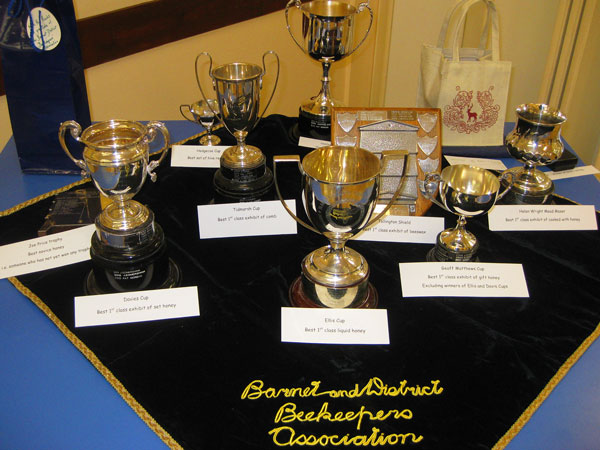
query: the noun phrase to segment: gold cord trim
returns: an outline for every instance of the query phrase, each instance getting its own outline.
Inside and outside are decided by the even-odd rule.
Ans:
[[[22,209],[52,196],[66,191],[74,187],[85,183],[91,180],[89,177],[77,181],[60,188],[54,190],[38,196],[17,205],[4,211],[0,211],[0,217],[3,217],[9,215]]]
[[[127,390],[122,384],[88,347],[74,334],[68,328],[51,310],[41,299],[14,277],[7,278],[20,292],[31,300],[55,325],[65,336],[92,364],[104,377],[126,402],[138,415],[161,439],[166,444],[172,449],[183,449],[171,436],[145,409]]]
[[[162,441],[172,449],[178,450],[183,449],[178,442],[173,439],[170,435],[143,407],[127,390],[122,384],[89,348],[71,332],[68,328],[51,310],[41,299],[25,286],[15,277],[9,277],[8,279],[16,288],[19,291],[33,302],[55,325],[65,336],[92,364],[105,378],[124,400],[147,425],[150,429],[156,433]],[[17,205],[4,211],[0,211],[0,217],[7,216],[20,210],[52,196],[66,191],[76,186],[84,184],[91,180],[87,177],[62,187],[38,196]],[[180,145],[191,139],[201,136],[206,133],[205,131],[177,142],[171,145]]]
[[[492,448],[492,450],[503,450],[508,444],[522,429],[530,419],[539,407],[548,397],[554,389],[567,373],[591,345],[600,335],[600,323],[596,328],[582,343],[576,350],[563,364],[534,400],[505,434]]]

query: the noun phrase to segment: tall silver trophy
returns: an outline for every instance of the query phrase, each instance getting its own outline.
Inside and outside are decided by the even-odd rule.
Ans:
[[[465,228],[467,217],[473,217],[485,214],[493,208],[497,200],[504,197],[512,185],[513,176],[509,174],[502,175],[500,179],[489,171],[481,168],[467,165],[452,165],[442,169],[441,174],[435,173],[426,174],[423,186],[423,194],[440,207],[458,216],[457,225],[453,228],[449,228],[441,232],[437,237],[436,244],[427,256],[427,261],[471,261],[476,259],[476,253],[479,247],[479,243],[475,235]],[[501,180],[507,182],[507,187],[500,193]],[[439,201],[435,197],[437,192],[439,196]]]
[[[560,138],[560,130],[567,118],[559,111],[547,105],[530,103],[521,105],[516,109],[517,121],[514,128],[508,135],[505,140],[506,147],[511,156],[522,162],[524,166],[513,168],[506,171],[514,175],[514,184],[505,201],[509,203],[522,204],[542,204],[550,202],[554,189],[554,184],[543,172],[536,169],[536,167],[551,164],[562,156],[564,146]]]
[[[331,97],[329,71],[332,63],[350,55],[359,48],[369,34],[373,21],[373,12],[367,1],[355,7],[351,4],[335,0],[316,0],[304,3],[299,0],[290,0],[286,6],[285,13],[287,28],[292,38],[299,48],[308,55],[322,64],[321,90],[317,95],[303,102],[300,107],[298,128],[299,134],[328,140],[330,136],[332,107],[344,105]],[[364,11],[369,11],[370,21],[367,29],[361,41],[353,48],[353,39],[356,16]],[[293,6],[302,13],[301,28],[301,38],[296,38],[290,24],[290,10]]]
[[[372,308],[378,305],[377,291],[368,281],[370,270],[367,262],[361,254],[346,246],[346,242],[363,230],[373,225],[383,217],[400,192],[400,187],[391,202],[375,218],[371,218],[380,192],[382,168],[389,158],[400,158],[406,163],[408,152],[403,150],[383,152],[382,160],[371,152],[357,147],[329,146],[316,149],[305,156],[301,163],[298,155],[282,155],[274,157],[274,171],[276,179],[277,163],[292,162],[297,163],[303,178],[303,188],[302,195],[304,207],[312,226],[297,217],[285,203],[275,179],[276,191],[285,209],[301,225],[328,238],[330,244],[312,252],[303,259],[301,266],[301,275],[290,286],[290,301],[293,306],[303,307],[358,308]]]
[[[59,131],[59,140],[64,151],[84,173],[90,176],[94,184],[108,204],[96,218],[96,232],[92,238],[90,251],[93,268],[86,279],[85,288],[88,294],[132,291],[172,287],[179,283],[180,271],[176,263],[168,257],[163,229],[155,222],[153,212],[132,198],[139,192],[148,176],[154,181],[156,177],[154,170],[164,159],[170,146],[170,137],[167,129],[162,122],[150,122],[146,125],[134,121],[120,120],[111,120],[94,124],[82,131],[81,125],[74,121],[62,122]],[[159,160],[149,161],[149,144],[158,132],[162,133],[164,142]],[[84,145],[83,160],[73,158],[64,138],[67,131],[78,142]]]
[[[272,51],[268,51],[263,54],[263,67],[250,63],[230,63],[218,66],[213,69],[212,57],[206,52],[201,53],[196,57],[195,66],[197,83],[204,99],[210,106],[201,84],[198,67],[199,59],[205,55],[210,61],[209,72],[216,95],[218,110],[212,111],[237,141],[237,145],[227,148],[223,153],[220,160],[220,169],[215,173],[213,181],[217,193],[229,200],[242,201],[257,200],[269,191],[273,181],[272,171],[266,166],[266,158],[260,149],[245,142],[247,135],[264,115],[273,97],[278,81],[280,65],[278,55]],[[274,56],[277,62],[277,71],[272,92],[263,110],[260,114],[260,93],[266,69],[265,59],[268,55]]]

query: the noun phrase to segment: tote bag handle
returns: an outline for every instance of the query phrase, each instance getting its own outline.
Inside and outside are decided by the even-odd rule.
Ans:
[[[488,19],[485,28],[480,40],[480,45],[484,42],[489,28],[488,26],[490,22],[492,26],[491,33],[491,56],[493,61],[499,61],[499,28],[498,17],[496,7],[494,0],[466,0],[461,4],[455,6],[454,10],[458,7],[460,7],[460,15],[453,31],[452,36],[450,41],[452,45],[452,58],[455,62],[460,60],[460,53],[459,34],[464,25],[467,13],[472,6],[480,1],[482,1],[487,5]]]

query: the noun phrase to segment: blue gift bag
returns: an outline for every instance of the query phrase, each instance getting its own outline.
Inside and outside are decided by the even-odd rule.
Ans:
[[[84,128],[90,125],[90,115],[80,49],[72,0],[0,0],[0,44],[4,81],[11,124],[22,170],[27,173],[79,173],[80,171],[64,153],[58,141],[58,130],[61,123],[67,120],[75,120]]]

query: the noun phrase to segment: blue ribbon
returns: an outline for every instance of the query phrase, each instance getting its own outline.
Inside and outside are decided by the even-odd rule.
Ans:
[[[28,12],[30,30],[29,28],[29,34],[30,44],[34,51],[41,52],[45,50],[45,43],[43,34],[41,28],[42,17],[42,13],[43,12],[39,11],[38,18],[38,22],[40,25],[40,36],[42,44],[42,49],[38,48],[34,43],[34,27],[33,18],[31,12],[31,8],[29,4],[29,0],[10,0],[7,8],[8,16],[15,18],[21,15],[23,8],[23,1]],[[42,7],[46,0],[41,0],[39,7]]]

